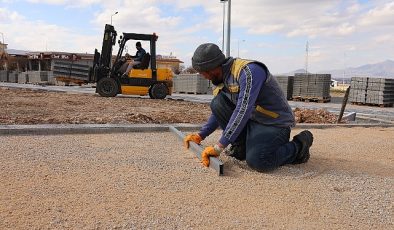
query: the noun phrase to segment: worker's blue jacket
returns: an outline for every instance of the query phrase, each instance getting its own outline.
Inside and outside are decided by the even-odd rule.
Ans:
[[[218,141],[226,147],[229,143],[233,143],[244,128],[249,120],[255,121],[264,125],[280,127],[292,127],[295,123],[294,116],[290,106],[276,79],[270,73],[267,67],[261,62],[238,59],[228,58],[222,66],[224,82],[215,89],[214,93],[219,90],[226,95],[235,106],[235,109],[227,126],[223,132],[222,137]],[[217,129],[219,125],[213,113],[200,131],[199,134],[203,139]]]

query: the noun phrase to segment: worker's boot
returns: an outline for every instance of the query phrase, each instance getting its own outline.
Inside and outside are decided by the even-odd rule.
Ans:
[[[312,145],[313,141],[313,135],[310,131],[306,130],[305,130],[293,137],[293,142],[295,142],[297,147],[297,154],[296,158],[292,164],[298,164],[305,163],[309,160],[310,156],[310,154],[309,150]]]
[[[235,143],[230,146],[229,150],[226,151],[226,154],[231,157],[233,157],[241,161],[245,160],[246,158],[246,147],[245,143]]]

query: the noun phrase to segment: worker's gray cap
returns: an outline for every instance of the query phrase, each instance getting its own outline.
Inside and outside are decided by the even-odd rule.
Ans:
[[[198,46],[193,55],[192,60],[192,66],[195,70],[199,72],[203,72],[211,70],[221,65],[225,62],[225,56],[217,45],[212,43],[205,43]]]

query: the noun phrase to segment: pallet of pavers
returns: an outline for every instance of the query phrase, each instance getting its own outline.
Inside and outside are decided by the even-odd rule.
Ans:
[[[352,104],[363,105],[368,105],[384,107],[392,107],[394,103],[394,79],[381,78],[365,77],[353,77],[351,81],[351,88],[349,96],[349,100]]]
[[[56,61],[54,62],[53,71],[53,76],[59,81],[70,82],[79,83],[77,84],[88,82],[89,80],[89,70],[90,66],[88,65],[78,64],[71,61],[61,60],[63,61]]]
[[[294,76],[278,75],[273,76],[275,77],[287,100],[291,100],[293,96],[293,91],[294,85],[293,87],[294,81]]]
[[[323,103],[331,101],[330,90],[331,78],[331,74],[318,74],[296,73],[294,77],[293,94],[293,100],[298,101],[314,102],[318,102]]]
[[[198,74],[181,74],[174,76],[173,80],[174,86],[173,92],[175,93],[194,94],[207,94],[209,86],[209,81],[205,79]]]
[[[0,82],[8,82],[9,72],[6,70],[0,70]]]

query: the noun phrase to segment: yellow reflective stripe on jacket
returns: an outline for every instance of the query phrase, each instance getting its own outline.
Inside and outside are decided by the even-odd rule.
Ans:
[[[240,89],[239,85],[229,85],[228,88],[231,94],[232,93],[239,93],[239,87]]]
[[[256,110],[261,113],[270,117],[274,118],[278,118],[279,116],[279,114],[269,110],[267,110],[262,107],[258,105],[257,107],[256,105]]]
[[[252,61],[241,59],[235,59],[231,68],[231,73],[237,81],[239,79],[240,73],[243,67]]]
[[[213,91],[213,96],[217,96],[221,90],[224,86],[224,84],[222,83],[218,85],[218,87],[217,85]]]

